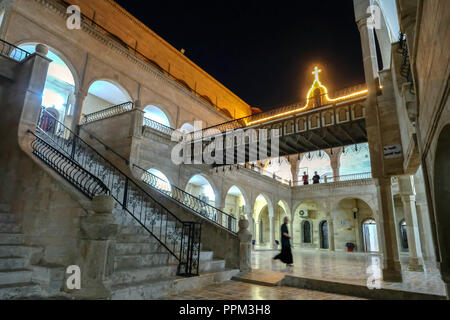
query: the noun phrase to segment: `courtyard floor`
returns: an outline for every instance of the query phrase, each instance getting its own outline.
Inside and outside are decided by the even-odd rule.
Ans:
[[[366,284],[370,273],[369,267],[374,266],[378,269],[382,263],[382,256],[374,254],[335,252],[312,250],[307,251],[303,250],[293,249],[294,263],[294,267],[288,268],[282,263],[278,261],[273,261],[272,257],[276,255],[277,251],[265,249],[256,249],[252,255],[252,265],[253,269],[266,270],[274,271],[307,278],[318,279],[357,284]],[[384,288],[440,295],[445,295],[445,287],[443,283],[438,269],[430,263],[425,263],[425,272],[416,272],[406,271],[407,267],[408,257],[401,256],[403,279],[403,283],[392,283],[382,282],[381,285]]]
[[[211,285],[198,289],[184,292],[180,294],[167,297],[168,300],[365,300],[358,298],[315,291],[284,287],[271,287],[232,281],[228,281],[224,283]]]

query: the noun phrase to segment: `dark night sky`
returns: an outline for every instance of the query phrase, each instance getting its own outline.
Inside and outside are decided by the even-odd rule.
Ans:
[[[227,1],[211,0],[207,2],[200,1],[140,0],[115,0],[122,6],[177,49],[185,48],[188,57],[249,104],[266,110],[303,100],[312,82],[312,68],[317,64],[324,70],[321,75],[322,82],[332,91],[363,83],[364,77],[359,32],[355,22],[352,0],[278,1],[231,0]]]

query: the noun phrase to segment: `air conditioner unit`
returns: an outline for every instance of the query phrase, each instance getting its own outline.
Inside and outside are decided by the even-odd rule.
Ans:
[[[300,210],[299,214],[301,218],[305,218],[309,217],[309,213],[308,210]]]

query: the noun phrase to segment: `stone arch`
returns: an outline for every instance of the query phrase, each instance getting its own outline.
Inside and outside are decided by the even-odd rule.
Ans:
[[[99,78],[89,82],[86,92],[87,93],[82,105],[81,114],[85,115],[97,112],[108,108],[113,106],[128,102],[133,101],[129,91],[121,84],[114,80],[106,78]]]
[[[144,112],[144,118],[148,118],[152,120],[168,127],[173,128],[174,126],[174,122],[171,115],[167,110],[167,109],[163,107],[159,104],[149,104],[144,107],[142,111]]]
[[[45,42],[23,41],[17,45],[19,47],[30,53],[34,53],[35,51],[36,45],[41,44],[47,47],[48,50],[47,57],[53,61],[50,64],[44,89],[42,99],[42,105],[48,108],[53,108],[58,111],[59,116],[58,120],[66,125],[70,127],[73,115],[75,111],[77,95],[75,94],[79,91],[80,83],[79,76],[77,71],[70,59],[59,49],[50,45]]]
[[[269,217],[273,217],[274,211],[274,207],[271,199],[265,193],[261,193],[254,199],[253,203],[256,203],[261,196],[265,201],[267,204],[269,213]],[[258,215],[254,213],[254,214],[253,218],[256,220],[258,219]],[[255,205],[254,210],[258,210],[257,209]]]
[[[319,222],[318,226],[319,228],[318,233],[319,231],[319,248],[322,249],[327,250],[330,248],[329,221],[330,220],[324,219]]]
[[[247,214],[248,208],[251,204],[244,190],[240,187],[236,185],[234,185],[230,187],[223,190],[226,190],[222,198],[222,202],[224,211],[227,213],[233,214],[233,216],[237,219],[238,219],[243,215]],[[233,192],[236,197],[240,195],[241,197],[242,195],[244,210],[245,211],[241,212],[239,210],[239,202],[234,205],[227,203],[227,199],[229,198],[231,192]]]
[[[208,202],[211,206],[216,207],[220,206],[220,194],[218,193],[218,189],[212,179],[205,174],[201,173],[197,173],[189,178],[189,179],[184,190],[189,193],[193,195],[202,199],[206,197],[210,198]],[[215,198],[212,200],[212,196]]]
[[[170,179],[165,173],[158,169],[154,168],[151,168],[146,171],[152,176],[150,177],[157,177],[151,180],[155,181],[154,182],[154,186],[158,189],[167,192],[172,192],[172,187],[173,185]],[[144,180],[145,182],[145,177]]]
[[[195,129],[194,125],[189,122],[188,122],[184,123],[184,124],[180,126],[179,130],[182,132],[184,132],[191,133],[195,131]]]
[[[224,187],[224,192],[223,194],[221,203],[223,204],[224,209],[226,209],[227,205],[226,201],[230,193],[231,189],[236,188],[240,193],[243,199],[244,204],[245,208],[244,212],[242,214],[246,215],[247,214],[252,213],[248,210],[253,207],[253,206],[246,192],[243,188],[236,184],[235,184],[231,186]],[[224,211],[228,213],[230,213],[225,210]],[[248,217],[251,218],[253,217]]]

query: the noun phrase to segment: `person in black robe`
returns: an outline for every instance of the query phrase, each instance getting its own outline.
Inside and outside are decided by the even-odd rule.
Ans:
[[[293,266],[293,257],[291,249],[291,245],[290,241],[291,237],[289,234],[288,227],[287,225],[289,221],[288,217],[284,217],[284,223],[281,227],[281,241],[282,249],[280,254],[275,257],[274,256],[274,260],[279,260],[286,264],[288,266]]]

